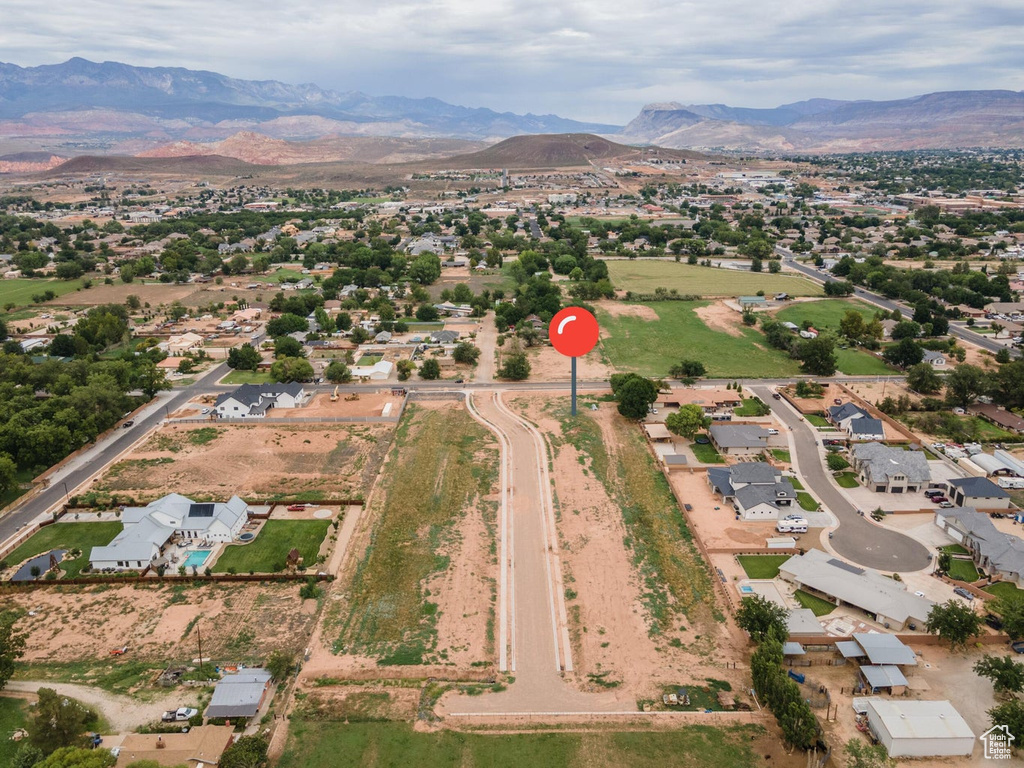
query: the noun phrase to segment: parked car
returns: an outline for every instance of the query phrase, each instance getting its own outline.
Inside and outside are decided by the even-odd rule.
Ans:
[[[135,424],[133,420],[129,420],[125,422],[124,421],[123,428],[126,429],[131,427]]]
[[[974,597],[969,591],[962,587],[956,587],[953,593],[970,601],[973,601]]]
[[[939,495],[934,495],[929,497],[932,503],[939,504],[948,500],[944,495],[940,493]]]
[[[930,498],[937,497],[943,497],[945,492],[939,489],[928,489],[924,491],[924,495]]]
[[[985,615],[985,623],[990,627],[998,631],[1002,629],[1003,625],[1002,619],[1000,617],[990,613]]]
[[[211,412],[211,408],[206,407],[201,410],[201,414],[203,415],[207,415]]]
[[[939,507],[942,508],[948,509],[954,507],[953,503],[947,500],[944,500],[939,503]]]
[[[781,394],[776,392],[772,394],[773,399],[780,400],[781,398]]]
[[[126,654],[129,646],[125,645],[114,648],[110,650],[110,655],[117,656]]]
[[[163,713],[162,718],[162,722],[174,722],[187,721],[198,714],[198,710],[194,708],[182,707],[175,710],[170,710]]]
[[[773,428],[769,428],[767,431],[770,436],[778,435],[779,434],[779,430]]]
[[[1011,649],[1015,652],[1019,654],[1024,654],[1024,641],[1018,641],[1011,644]]]

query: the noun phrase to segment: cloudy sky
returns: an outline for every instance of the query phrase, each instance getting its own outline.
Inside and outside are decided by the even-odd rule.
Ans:
[[[313,83],[337,90],[359,90],[373,95],[434,96],[456,104],[623,123],[631,119],[645,102],[664,101],[767,107],[813,97],[887,99],[941,90],[974,89],[1024,89],[1024,3],[1020,0],[685,0],[327,0],[145,0],[135,3],[100,0],[0,0],[0,60],[24,66],[57,63],[73,56],[145,66],[177,66],[212,70],[236,77]]]

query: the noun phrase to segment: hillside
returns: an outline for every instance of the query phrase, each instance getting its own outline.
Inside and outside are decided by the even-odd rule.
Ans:
[[[164,174],[196,174],[232,176],[247,174],[259,169],[259,167],[236,159],[213,155],[164,158],[147,158],[116,156],[99,156],[85,155],[73,158],[51,169],[45,176],[56,177],[77,174],[91,174],[107,172],[127,172],[157,175]]]
[[[626,140],[651,142],[664,147],[716,148],[750,150],[812,151],[816,152],[973,147],[1024,147],[1024,92],[1002,91],[960,91],[928,94],[900,100],[845,102],[818,98],[770,109],[750,109],[716,105],[649,104],[620,134]]]
[[[596,160],[615,158],[641,158],[645,153],[650,151],[617,143],[592,134],[557,134],[518,136],[507,139],[483,150],[451,158],[448,167],[457,168],[504,168],[523,169],[553,167],[585,166]],[[670,151],[672,157],[695,157],[694,153]]]

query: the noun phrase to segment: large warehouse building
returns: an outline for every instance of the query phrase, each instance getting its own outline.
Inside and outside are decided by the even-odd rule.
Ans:
[[[879,742],[883,744],[891,757],[971,756],[975,744],[975,736],[965,721],[949,701],[901,701],[879,698],[870,698],[865,701],[869,728]]]

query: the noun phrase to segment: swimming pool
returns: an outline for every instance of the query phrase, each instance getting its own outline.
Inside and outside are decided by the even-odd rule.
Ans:
[[[739,592],[742,594],[755,594],[754,590],[750,585],[739,586]]]
[[[210,550],[199,551],[195,550],[190,552],[188,556],[183,563],[183,566],[187,568],[202,566],[208,558],[210,554]]]

